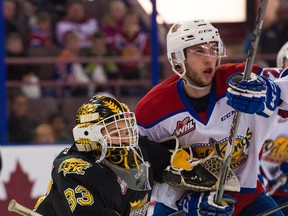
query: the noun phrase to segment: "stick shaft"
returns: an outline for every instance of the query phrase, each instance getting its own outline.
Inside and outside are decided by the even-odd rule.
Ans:
[[[253,65],[254,61],[256,55],[260,37],[264,20],[265,13],[267,6],[268,0],[261,0],[257,15],[255,27],[253,31],[253,35],[251,43],[246,61],[243,80],[249,80]]]
[[[270,215],[275,212],[287,207],[288,207],[288,202],[284,202],[286,203],[283,203],[277,206],[262,213],[257,215],[258,216],[266,216]]]
[[[169,215],[167,216],[184,216],[187,214],[183,211],[179,211],[181,212],[176,212]]]
[[[229,136],[228,141],[227,147],[223,162],[222,170],[220,174],[220,178],[219,183],[217,189],[215,200],[216,204],[220,205],[222,197],[223,197],[224,190],[224,186],[226,182],[228,172],[227,172],[231,162],[231,159],[233,150],[233,146],[238,128],[238,127],[240,120],[241,113],[239,111],[235,110],[234,116],[233,118]],[[253,37],[251,42],[250,47],[246,61],[243,78],[243,80],[249,80],[251,74],[254,61],[257,50],[260,37],[264,20],[265,13],[267,6],[268,0],[262,0],[259,7],[255,25],[253,32]]]
[[[10,212],[14,212],[24,216],[42,216],[36,212],[35,212],[28,208],[18,203],[17,202],[17,201],[13,199],[9,202],[8,209]]]

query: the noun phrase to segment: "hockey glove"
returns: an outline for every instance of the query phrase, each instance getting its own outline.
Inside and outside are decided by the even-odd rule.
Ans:
[[[236,199],[228,194],[224,194],[221,202],[221,206],[214,203],[215,196],[216,192],[207,192],[203,193],[197,192],[186,192],[181,198],[178,202],[177,205],[179,211],[183,211],[188,215],[209,216],[207,215],[220,216],[231,216],[234,210],[234,205],[236,201]]]
[[[266,77],[261,76],[251,73],[251,76],[249,80],[242,80],[244,74],[240,73],[236,73],[228,78],[227,83],[230,87],[228,89],[226,94],[228,98],[227,104],[237,110],[244,113],[254,114],[255,113],[259,115],[263,116],[267,118],[272,115],[273,112],[276,108],[280,102],[280,94],[281,90],[273,81]]]

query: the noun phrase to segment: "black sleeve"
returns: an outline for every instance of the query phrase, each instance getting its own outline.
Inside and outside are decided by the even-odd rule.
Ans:
[[[162,144],[158,143],[154,141],[149,140],[145,137],[140,136],[139,140],[139,144],[140,148],[144,150],[146,154],[148,160],[151,165],[154,177],[157,176],[158,173],[166,168],[170,163],[171,154],[169,150],[170,145],[169,147],[168,145],[166,146]]]

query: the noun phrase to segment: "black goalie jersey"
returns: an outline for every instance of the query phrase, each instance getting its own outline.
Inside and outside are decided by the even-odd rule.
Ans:
[[[48,187],[47,194],[39,199],[35,207],[36,212],[46,216],[86,215],[113,216],[120,215],[141,216],[146,215],[148,208],[154,180],[157,174],[170,164],[170,154],[167,148],[149,141],[141,137],[139,141],[139,145],[142,151],[144,158],[150,165],[147,172],[148,178],[146,178],[147,182],[142,182],[142,187],[134,189],[137,183],[136,181],[129,183],[129,170],[125,173],[121,175],[105,160],[99,163],[95,163],[95,156],[93,152],[81,153],[76,149],[75,145],[62,151],[53,162],[52,177],[51,181]]]

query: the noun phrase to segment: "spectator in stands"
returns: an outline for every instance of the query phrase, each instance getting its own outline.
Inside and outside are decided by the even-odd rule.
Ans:
[[[52,22],[50,14],[46,12],[41,12],[37,14],[35,26],[34,26],[31,28],[29,41],[30,46],[35,47],[52,47],[54,42],[53,35]]]
[[[108,63],[99,64],[91,63],[86,65],[87,73],[91,75],[93,81],[106,81],[107,79],[111,80],[118,79],[119,77],[119,71],[116,63],[114,62],[106,62]],[[95,57],[109,57],[116,56],[116,53],[111,50],[108,49],[105,42],[105,38],[106,36],[101,32],[96,32],[92,37],[92,46],[89,53],[88,52],[88,56]],[[98,72],[96,71],[103,71],[102,73]],[[100,75],[103,78],[99,78]],[[103,77],[105,76],[106,78]]]
[[[263,54],[276,54],[285,43],[287,41],[288,35],[288,1],[286,0],[281,0],[279,5],[276,11],[276,20],[266,27],[263,28],[259,42],[259,46],[258,53]],[[250,47],[251,41],[253,37],[252,32],[249,32],[245,38],[243,42],[243,45],[244,53],[248,53]],[[266,61],[268,65],[272,67],[276,67],[274,59],[272,60]]]
[[[25,142],[32,142],[34,130],[38,124],[35,120],[34,120],[28,115],[29,109],[28,101],[25,95],[21,93],[18,93],[12,97],[10,101],[10,110],[9,108],[10,114],[8,120],[8,140],[10,143]]]
[[[22,81],[23,85],[19,88],[28,98],[39,98],[41,95],[41,90],[38,84],[39,84],[39,79],[37,73],[34,73],[35,69],[32,65],[26,64],[24,66],[20,64],[8,64],[6,69],[7,75],[7,80]],[[25,48],[24,47],[23,43],[24,43],[22,38],[20,34],[16,33],[12,33],[8,35],[8,36],[6,44],[6,56],[9,57],[28,57],[28,55]]]
[[[56,142],[56,139],[54,131],[51,125],[46,123],[41,123],[35,128],[34,133],[33,139],[33,143],[38,144],[52,144]]]
[[[108,80],[115,80],[119,78],[119,70],[117,65],[115,62],[95,63],[94,62],[86,65],[86,72],[91,80],[93,81],[100,82],[105,82]],[[87,55],[91,57],[110,57],[115,56],[115,53],[108,49],[105,42],[105,35],[101,32],[96,32],[92,37],[92,46]],[[95,85],[90,85],[90,87],[89,92],[90,90],[89,96],[95,95],[95,91],[104,91],[113,92],[113,90],[109,88],[96,87]]]
[[[72,135],[73,134],[68,133],[67,125],[65,120],[63,116],[59,113],[52,113],[49,118],[49,120],[48,122],[52,128],[54,132],[55,136],[55,141],[58,142],[70,142],[73,140]]]
[[[150,55],[150,40],[149,35],[145,32],[141,31],[139,19],[137,14],[133,11],[129,9],[126,14],[123,21],[123,25],[120,33],[116,34],[114,38],[114,47],[120,56],[128,58],[138,58],[138,60],[120,63],[118,64],[121,74],[124,79],[142,79],[147,76],[144,73],[144,65],[143,60],[141,57]]]
[[[261,34],[261,38],[259,42],[260,49],[261,53],[275,53],[275,55],[286,42],[288,37],[288,2],[284,1],[281,1],[281,3],[278,8],[276,12],[276,19],[268,28],[264,29],[263,30]],[[276,62],[273,59],[274,63]]]
[[[44,11],[49,13],[53,19],[53,21],[57,21],[63,18],[66,14],[67,6],[67,2],[70,0],[36,0],[38,1],[34,1],[37,8],[37,11]]]
[[[27,98],[36,99],[40,98],[42,94],[40,85],[40,81],[38,77],[33,73],[32,72],[28,74],[27,74],[22,77],[22,84],[20,90],[25,94]]]
[[[37,1],[31,0],[16,0],[17,2],[17,14],[20,18],[21,26],[25,29],[25,33],[27,36],[28,44],[29,46],[29,35],[30,29],[36,25],[37,15],[38,12],[40,11],[37,6]]]
[[[87,87],[83,87],[75,86],[77,84],[87,84],[90,80],[88,76],[85,71],[85,69],[82,64],[77,61],[78,57],[80,57],[80,42],[77,34],[73,32],[67,32],[65,36],[65,47],[60,53],[58,57],[58,62],[56,66],[56,80],[62,82],[73,85],[70,87],[65,87],[62,92],[57,92],[57,96],[72,96],[87,95]]]
[[[64,46],[64,41],[65,35],[69,32],[73,32],[78,36],[79,40],[80,48],[90,48],[91,46],[91,37],[94,33],[98,31],[98,23],[96,19],[91,17],[87,17],[86,18],[84,5],[79,1],[72,1],[72,2],[68,4],[66,16],[62,19],[56,23],[56,36],[57,40],[60,45]]]
[[[105,34],[106,39],[106,43],[109,49],[113,44],[113,39],[114,35],[121,32],[122,27],[123,23],[123,19],[126,13],[127,9],[126,5],[125,4],[122,0],[114,0],[109,2],[109,6],[108,13],[105,15],[103,17],[100,24],[101,29]]]
[[[16,17],[16,5],[15,1],[11,0],[4,0],[3,3],[3,15],[5,20],[5,24],[6,30],[5,28],[6,35],[10,34],[11,33],[19,33],[19,30],[17,25],[15,21]]]
[[[29,27],[28,23],[29,19],[29,6],[27,6],[32,4],[32,1],[28,0],[23,0],[25,1],[19,0],[4,0],[3,3],[3,12],[5,21],[6,31],[6,36],[12,33],[15,33],[20,34],[23,39],[25,48],[29,47],[28,46],[29,38]]]
[[[28,28],[28,36],[31,29],[35,27],[37,22],[37,13],[43,10],[39,10],[39,7],[38,9],[36,1],[27,0],[23,0],[25,1],[22,1],[21,9],[22,9],[21,13],[26,17],[26,24]],[[29,41],[29,36],[28,39]]]
[[[9,57],[27,57],[28,55],[25,48],[24,47],[24,43],[23,39],[19,33],[14,32],[9,34],[6,39],[6,56]],[[15,64],[13,65],[8,64],[6,69],[7,71],[7,79],[10,80],[22,80],[23,76],[31,72],[33,69],[31,65],[25,65],[25,67],[22,66],[24,65],[19,65]]]

